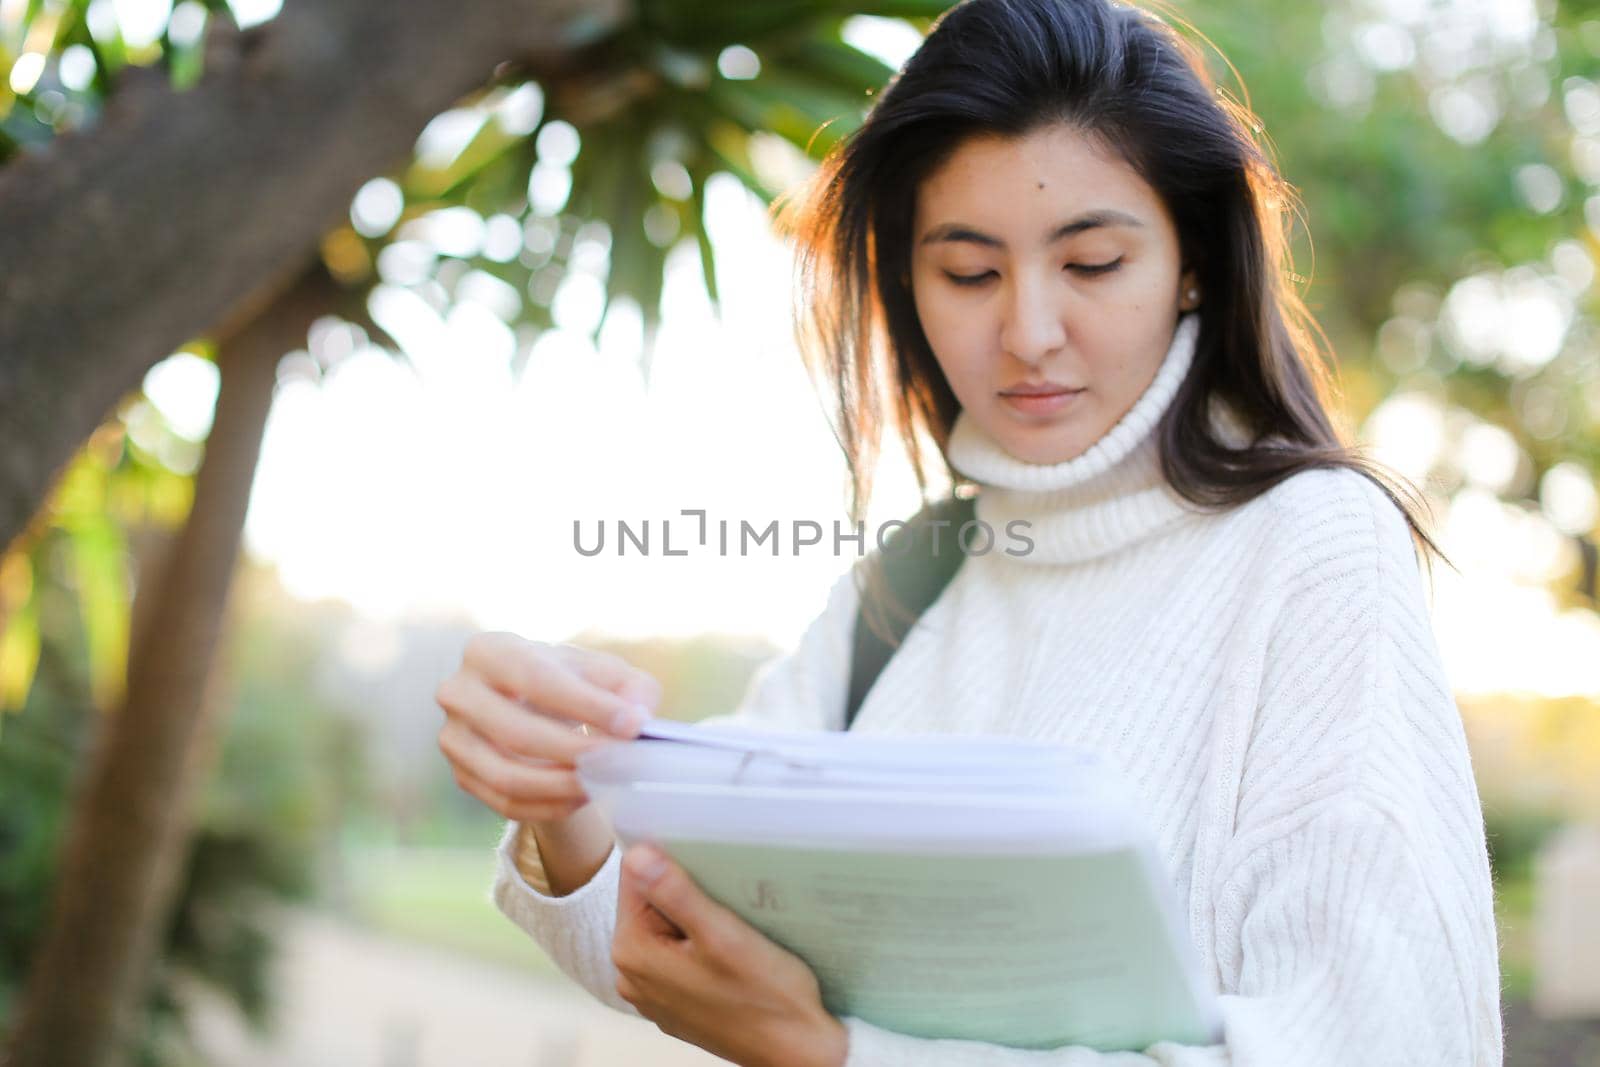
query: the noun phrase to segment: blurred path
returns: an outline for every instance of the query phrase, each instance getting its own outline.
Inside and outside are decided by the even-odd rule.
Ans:
[[[285,917],[275,989],[280,1007],[278,1028],[265,1043],[244,1034],[231,1008],[216,1003],[199,1015],[207,1062],[217,1067],[726,1067],[726,1062],[660,1033],[651,1025],[605,1009],[569,983],[375,933],[328,913],[288,912]],[[1506,1005],[1507,1067],[1600,1067],[1600,1020],[1555,1023],[1538,1018],[1524,1001],[1513,999]]]
[[[1505,1004],[1504,1021],[1506,1045],[1505,1067],[1600,1067],[1600,1020],[1546,1020],[1537,1015],[1525,999],[1510,999]]]
[[[608,1010],[570,983],[529,976],[507,968],[374,933],[331,915],[292,911],[285,916],[275,985],[279,1023],[265,1042],[245,1034],[230,1012],[221,1006],[202,1012],[200,1028],[208,1061],[222,1067],[656,1067],[725,1067],[727,1062],[660,1033],[652,1024]]]

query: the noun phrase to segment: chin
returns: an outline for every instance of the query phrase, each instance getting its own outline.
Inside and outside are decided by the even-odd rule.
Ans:
[[[1002,443],[1005,450],[1015,458],[1024,462],[1040,465],[1055,465],[1075,459],[1086,451],[1085,445],[1077,439],[1077,434],[1053,435],[1043,432],[1036,434],[1013,434]]]

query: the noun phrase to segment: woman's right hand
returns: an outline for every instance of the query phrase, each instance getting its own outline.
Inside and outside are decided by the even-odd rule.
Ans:
[[[493,632],[475,635],[467,643],[461,666],[438,686],[435,697],[447,717],[437,740],[461,788],[504,817],[524,824],[547,824],[565,821],[588,802],[573,768],[578,754],[613,740],[631,738],[659,702],[662,688],[655,678],[615,655],[570,645],[530,641],[509,633]]]

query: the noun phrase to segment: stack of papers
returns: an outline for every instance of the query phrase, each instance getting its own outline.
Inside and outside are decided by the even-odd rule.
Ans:
[[[658,720],[647,723],[639,739],[599,747],[578,758],[579,778],[624,843],[654,841],[683,866],[703,890],[813,967],[829,1011],[917,1037],[971,1039],[1035,1050],[1080,1044],[1104,1051],[1144,1048],[1160,1040],[1203,1045],[1219,1040],[1220,1021],[1210,983],[1203,979],[1167,874],[1128,787],[1115,769],[1090,750],[1007,739],[955,735],[892,737],[697,726]]]

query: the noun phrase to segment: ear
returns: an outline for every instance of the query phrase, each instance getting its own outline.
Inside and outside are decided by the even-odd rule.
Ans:
[[[1193,270],[1187,270],[1181,276],[1179,286],[1179,307],[1181,311],[1190,311],[1198,307],[1203,296],[1198,285],[1197,273]]]

